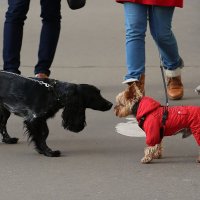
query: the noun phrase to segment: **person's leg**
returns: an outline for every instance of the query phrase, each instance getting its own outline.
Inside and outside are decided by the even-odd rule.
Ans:
[[[183,61],[180,56],[178,51],[178,47],[176,39],[171,29],[172,19],[173,19],[174,7],[163,7],[153,6],[149,8],[149,18],[150,30],[153,37],[158,47],[158,48],[160,55],[161,61],[165,69],[168,85],[168,96],[172,99],[178,99],[182,98],[183,94],[183,86],[181,80],[181,68],[184,66]]]
[[[126,36],[126,57],[127,73],[125,77],[125,81],[122,83],[127,83],[135,81],[137,81],[140,79],[141,75],[145,73],[145,40],[147,24],[147,14],[148,6],[132,3],[124,3],[125,20]]]
[[[22,42],[23,32],[23,27],[26,16],[27,13],[29,8],[30,0],[8,0],[8,9],[6,13],[6,17],[4,25],[3,46],[3,58],[4,64],[3,69],[7,71],[15,73],[20,74],[19,68],[20,64],[20,54]]]
[[[60,27],[61,15],[60,10],[61,12],[61,0],[42,0],[40,1],[41,5],[41,8],[42,28],[41,32],[39,49],[38,54],[38,62],[36,66],[35,67],[35,74],[39,74],[40,73],[45,74],[48,76],[50,75],[50,71],[49,69],[53,61],[58,41],[60,32]]]

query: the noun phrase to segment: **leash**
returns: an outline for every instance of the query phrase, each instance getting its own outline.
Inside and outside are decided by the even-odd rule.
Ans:
[[[162,140],[164,136],[164,130],[166,122],[166,121],[168,118],[168,113],[169,101],[167,93],[167,87],[165,79],[163,67],[161,63],[160,64],[160,65],[162,77],[164,87],[166,104],[166,105],[161,107],[163,107],[162,121],[162,125],[160,129],[160,139]],[[143,130],[143,126],[146,118],[145,114],[144,116],[142,116],[139,123],[139,127]]]
[[[161,63],[160,64],[160,65],[162,77],[164,88],[165,93],[165,97],[166,103],[165,101],[167,108],[169,105],[169,101],[167,93],[167,87],[165,79],[163,67]]]
[[[165,104],[167,105],[163,106],[162,124],[162,127],[160,129],[160,138],[162,139],[164,135],[164,129],[166,122],[166,121],[168,118],[168,113],[169,101],[167,93],[167,87],[164,74],[163,66],[161,60],[160,58],[160,65],[162,77],[164,87],[165,95]]]
[[[38,79],[39,78],[31,77],[26,77],[12,72],[1,70],[0,69],[0,73],[5,73],[10,74],[17,77],[30,80],[38,83],[41,85],[43,85],[47,88],[51,87],[51,85],[45,82]]]

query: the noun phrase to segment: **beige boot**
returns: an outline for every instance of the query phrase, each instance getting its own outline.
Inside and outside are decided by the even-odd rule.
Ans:
[[[166,74],[167,82],[167,89],[168,97],[172,100],[178,100],[182,98],[183,96],[184,90],[183,85],[181,79],[181,68],[177,68],[176,70],[165,70]]]

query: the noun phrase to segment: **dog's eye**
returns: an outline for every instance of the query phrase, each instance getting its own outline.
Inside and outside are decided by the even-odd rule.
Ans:
[[[97,93],[100,94],[102,92],[99,90],[97,90]]]

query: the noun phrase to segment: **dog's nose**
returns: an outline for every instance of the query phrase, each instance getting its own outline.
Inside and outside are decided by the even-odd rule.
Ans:
[[[112,108],[113,104],[114,103],[109,102],[108,105],[108,109],[110,110]]]
[[[111,109],[113,104],[109,101],[105,100],[107,101],[104,101],[104,103],[100,105],[100,106],[97,110],[103,111],[107,111]]]

